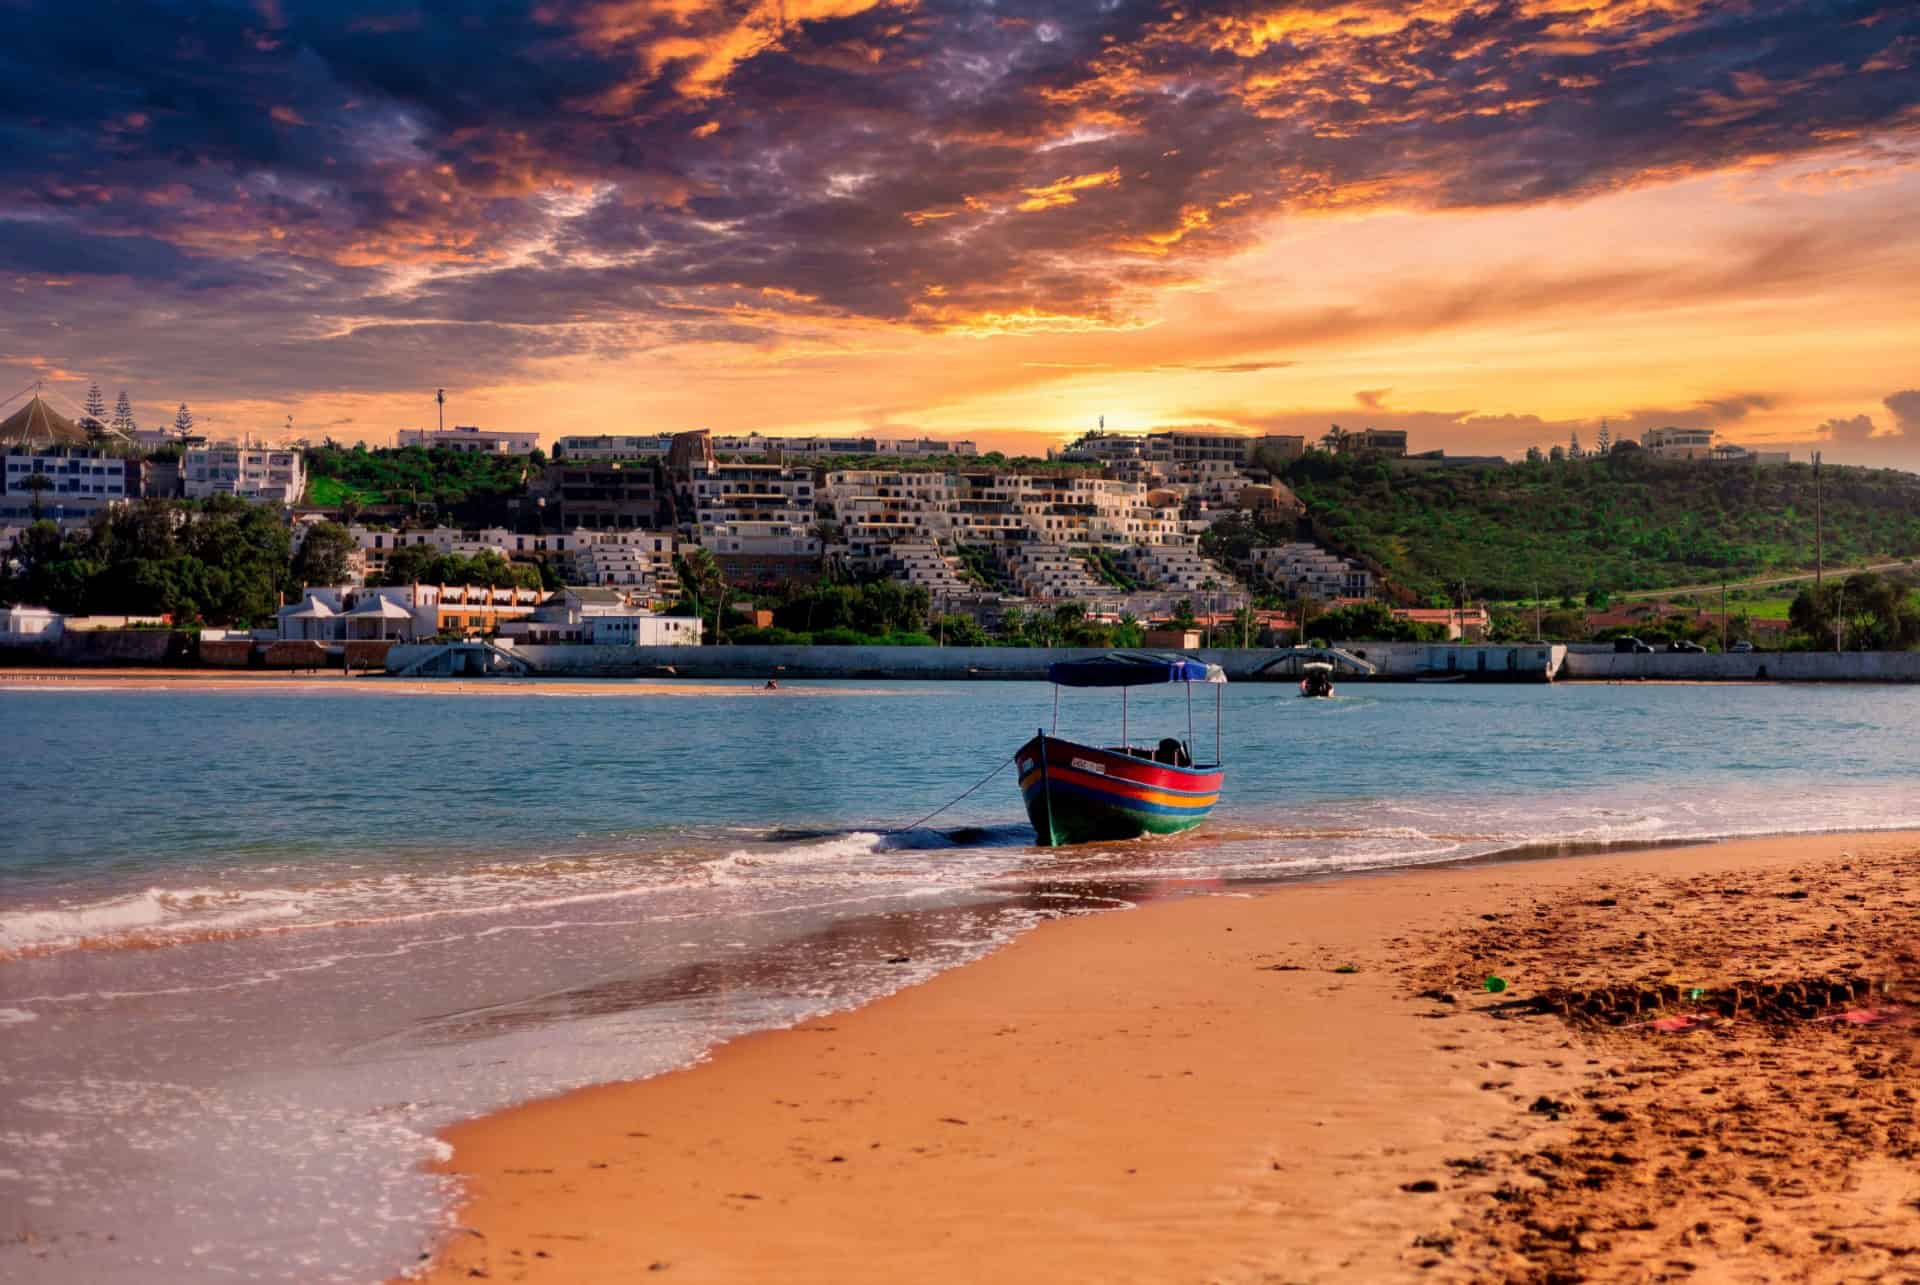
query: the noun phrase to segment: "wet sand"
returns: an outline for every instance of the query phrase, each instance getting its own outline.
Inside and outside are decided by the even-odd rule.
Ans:
[[[783,680],[776,690],[743,680],[683,679],[666,678],[585,680],[495,677],[468,679],[401,679],[375,673],[322,670],[316,672],[187,670],[120,668],[0,669],[0,691],[68,688],[75,690],[208,692],[225,691],[298,692],[306,694],[462,695],[539,697],[780,696],[866,696],[902,694],[892,689],[810,685],[795,688]]]
[[[1257,897],[1205,897],[1048,924],[990,958],[851,1013],[724,1045],[703,1065],[645,1082],[594,1088],[466,1123],[445,1134],[468,1198],[424,1274],[432,1281],[797,1280],[1906,1280],[1920,1275],[1920,1157],[1915,1120],[1920,834],[1768,838],[1692,848],[1415,871],[1285,887]],[[1682,1031],[1648,1024],[1675,1016],[1699,1023]]]

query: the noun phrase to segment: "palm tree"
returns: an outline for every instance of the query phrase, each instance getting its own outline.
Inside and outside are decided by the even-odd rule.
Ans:
[[[726,583],[724,574],[711,551],[701,546],[691,546],[681,555],[679,576],[682,585],[693,598],[696,617],[702,614],[702,601],[711,601],[714,605],[714,641],[719,642],[721,626],[720,614]]]
[[[30,509],[32,520],[36,522],[41,521],[43,505],[42,493],[54,488],[54,481],[44,473],[36,472],[24,479],[22,485],[32,493],[32,497]]]

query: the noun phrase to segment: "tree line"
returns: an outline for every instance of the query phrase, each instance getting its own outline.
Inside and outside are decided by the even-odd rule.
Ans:
[[[1463,583],[1474,597],[1502,600],[1639,589],[1810,568],[1816,559],[1815,478],[1808,464],[1763,467],[1656,460],[1636,453],[1565,463],[1537,462],[1415,472],[1375,459],[1314,453],[1281,465],[1277,474],[1306,505],[1315,531],[1330,548],[1373,565],[1417,600],[1452,596]],[[1823,470],[1820,524],[1825,557],[1830,564],[1920,554],[1920,476],[1892,470],[1831,466]],[[1294,525],[1228,521],[1208,536],[1207,551],[1237,561],[1252,547],[1296,538]]]

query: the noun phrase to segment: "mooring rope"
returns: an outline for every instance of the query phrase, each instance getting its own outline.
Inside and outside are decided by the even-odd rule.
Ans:
[[[919,828],[930,820],[951,808],[985,785],[1017,757],[1017,752],[1001,762],[977,783],[946,804],[909,825],[884,831],[882,835],[897,835]]]

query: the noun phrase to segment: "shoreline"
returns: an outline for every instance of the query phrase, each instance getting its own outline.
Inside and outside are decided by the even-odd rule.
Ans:
[[[282,694],[423,695],[575,697],[805,696],[810,697],[901,695],[890,688],[810,685],[796,688],[789,684],[814,680],[782,678],[782,687],[769,691],[745,679],[703,678],[531,678],[496,676],[471,678],[396,678],[382,672],[322,670],[309,673],[249,670],[178,670],[150,668],[103,667],[99,668],[0,670],[0,693],[49,690],[210,692],[256,691]]]
[[[1707,1162],[1674,1165],[1628,1124],[1670,1099],[1674,1082],[1719,1075],[1693,1102],[1760,1100],[1781,1056],[1827,1060],[1864,1043],[1877,1073],[1793,1081],[1799,1095],[1913,1088],[1913,1058],[1890,1028],[1730,1023],[1699,1035],[1579,1029],[1551,1015],[1501,1016],[1552,987],[1634,983],[1677,970],[1702,986],[1847,964],[1889,968],[1899,988],[1920,980],[1909,951],[1885,958],[1887,934],[1920,932],[1920,903],[1904,891],[1920,866],[1920,831],[1775,836],[1588,854],[1476,858],[1361,880],[1339,876],[1050,922],[990,956],[860,1008],[722,1044],[691,1068],[529,1103],[443,1130],[465,1195],[425,1279],[614,1280],[654,1265],[672,1279],[1036,1279],[1483,1278],[1563,1269],[1570,1254],[1588,1276],[1635,1275],[1666,1259],[1768,1273],[1788,1266],[1824,1280],[1819,1262],[1798,1262],[1845,1218],[1886,1221],[1920,1183],[1886,1131],[1852,1163],[1821,1133],[1744,1162],[1753,1175],[1813,1168],[1834,1179],[1758,1216],[1772,1239],[1703,1234],[1725,1216],[1711,1190],[1686,1184]],[[1889,1266],[1920,1245],[1920,1218],[1879,1229]],[[1612,1147],[1570,1185],[1540,1155],[1569,1158],[1588,1145]],[[1513,983],[1501,999],[1467,988],[1484,969]],[[1806,1101],[1764,1118],[1775,1132],[1805,1124]]]

